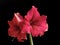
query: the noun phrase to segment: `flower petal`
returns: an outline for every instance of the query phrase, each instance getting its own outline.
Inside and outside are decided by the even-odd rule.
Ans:
[[[23,24],[20,24],[21,28],[22,28],[21,32],[24,33],[24,32],[30,34],[30,31],[31,27],[29,22],[25,20],[21,23]],[[22,25],[22,26],[21,27],[21,25]]]
[[[23,21],[23,17],[18,13],[14,13],[14,16],[12,20],[14,24],[20,24],[18,23]]]
[[[8,21],[9,26],[13,27],[14,23],[12,21]]]
[[[18,33],[19,32],[15,30],[14,27],[10,27],[8,30],[8,35],[12,37],[17,37]]]
[[[21,13],[16,12],[18,13],[14,13],[14,15],[16,18],[18,22],[20,22],[24,19],[23,18],[20,14]]]
[[[41,30],[40,31],[40,26],[33,26],[31,32],[33,36],[33,37],[37,37],[39,35]]]
[[[21,33],[17,36],[17,40],[20,42],[24,42],[22,41],[27,40],[26,35],[26,33]]]
[[[39,11],[38,13],[36,6],[35,8],[35,6],[31,6],[33,7],[28,11],[26,16],[25,17],[28,21],[35,20],[39,17],[40,17]]]
[[[35,20],[40,17],[40,14],[35,6],[32,6],[33,10],[33,20]]]

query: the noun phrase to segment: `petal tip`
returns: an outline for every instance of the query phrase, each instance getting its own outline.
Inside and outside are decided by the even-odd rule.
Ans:
[[[32,7],[35,8],[34,4]]]
[[[18,22],[21,22],[21,19],[19,17],[20,13],[14,13],[14,16],[17,18]]]
[[[33,4],[32,8],[37,9]]]

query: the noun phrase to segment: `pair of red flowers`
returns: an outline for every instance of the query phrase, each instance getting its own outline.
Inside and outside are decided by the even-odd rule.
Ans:
[[[32,6],[32,8],[28,11],[26,16],[24,18],[18,13],[14,13],[14,16],[12,20],[10,21],[8,21],[9,26],[10,26],[8,31],[8,35],[12,37],[17,38],[17,40],[22,42],[23,41],[27,39],[26,34],[30,34],[34,37],[41,36],[45,33],[44,32],[48,31],[48,25],[46,21],[47,17],[48,16],[43,15],[41,16],[37,10],[38,9],[34,6]]]

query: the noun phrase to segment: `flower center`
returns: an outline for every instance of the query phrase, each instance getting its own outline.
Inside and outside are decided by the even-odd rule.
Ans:
[[[16,25],[15,24],[15,29],[16,31],[20,31],[20,27]]]
[[[36,25],[36,22],[31,21],[30,24],[32,25]]]

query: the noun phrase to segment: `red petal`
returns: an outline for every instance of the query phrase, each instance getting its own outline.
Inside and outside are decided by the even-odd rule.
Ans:
[[[30,34],[31,27],[29,22],[24,20],[24,24],[22,30],[22,32],[25,32]]]
[[[22,16],[18,13],[14,13],[14,16],[12,20],[14,24],[19,24],[18,18],[19,19],[22,21],[23,21],[23,20]],[[16,15],[15,16],[15,14],[16,14]],[[17,17],[16,18],[16,16],[17,16]]]
[[[40,26],[33,26],[31,32],[33,36],[37,37],[40,33],[41,29],[40,30]]]
[[[12,21],[8,21],[9,26],[13,27],[14,23]]]
[[[40,24],[43,28],[44,32],[47,28],[48,31],[48,25],[46,20],[47,18],[47,16],[44,16],[44,15],[40,17]]]
[[[37,19],[39,16],[40,18],[40,16],[39,12],[38,12],[36,7],[34,6],[33,5],[31,9],[30,9],[25,17],[28,21]]]
[[[40,16],[40,14],[35,6],[32,6],[33,10],[33,20],[35,20],[39,18]]]
[[[14,27],[10,27],[8,31],[8,35],[12,37],[17,37],[18,33],[19,32],[15,30]]]
[[[32,19],[33,15],[33,8],[28,11],[26,16],[24,17],[29,21]]]
[[[26,37],[26,33],[21,33],[17,36],[17,40],[20,42],[22,42],[27,39]]]
[[[32,28],[31,32],[33,36],[36,36],[41,35],[41,37],[44,33],[44,32],[48,31],[48,25],[46,21],[46,16],[41,16],[40,20],[37,21],[33,23],[34,24],[30,26],[32,26]]]

